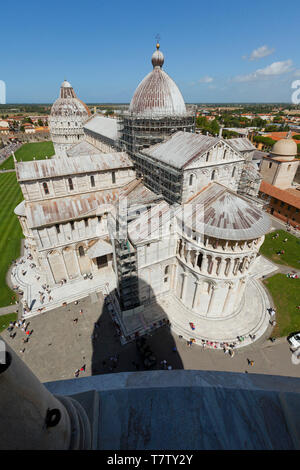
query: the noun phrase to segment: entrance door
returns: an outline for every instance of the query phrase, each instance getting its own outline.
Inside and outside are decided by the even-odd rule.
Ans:
[[[107,256],[108,255],[104,255],[104,256],[97,257],[96,260],[97,265],[98,269],[99,269],[108,265]]]

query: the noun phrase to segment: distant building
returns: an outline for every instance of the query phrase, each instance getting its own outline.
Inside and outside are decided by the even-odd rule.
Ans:
[[[221,348],[224,342],[237,342],[237,336],[246,336],[250,343],[249,333],[257,338],[264,333],[269,324],[264,290],[255,279],[259,249],[270,226],[269,216],[259,209],[256,198],[260,183],[260,176],[252,159],[255,148],[247,138],[223,139],[194,133],[195,110],[187,108],[176,84],[162,69],[164,58],[158,44],[152,56],[153,69],[137,87],[127,112],[117,120],[95,114],[89,118],[86,106],[79,100],[69,82],[63,82],[59,99],[53,104],[49,124],[56,155],[51,159],[31,162],[15,162],[17,176],[24,198],[15,210],[37,269],[46,276],[46,282],[52,288],[62,283],[82,284],[82,280],[91,275],[101,284],[108,284],[115,298],[122,324],[124,342],[151,330],[168,318],[175,333],[200,344],[213,342]],[[37,314],[41,306],[37,300],[30,311],[30,297],[24,311],[26,316]],[[255,301],[250,310],[245,298],[246,291]],[[127,209],[123,214],[120,203],[126,199]],[[90,287],[86,282],[84,295]],[[29,288],[23,296],[31,295]],[[196,331],[189,325],[197,325]]]
[[[299,211],[300,207],[300,186],[293,185],[294,180],[299,164],[299,159],[295,158],[297,154],[297,144],[289,132],[284,139],[277,141],[274,145],[270,154],[263,156],[260,168],[260,172],[263,179],[260,187],[259,194],[262,200],[266,202],[268,211],[273,215],[284,221],[289,223],[294,226],[298,226],[300,223]]]
[[[66,155],[66,151],[72,147],[76,143],[80,142],[83,138],[83,125],[91,114],[89,109],[82,101],[78,99],[70,83],[65,80],[62,84],[60,90],[60,95],[51,108],[51,112],[49,118],[49,124],[51,136],[54,146],[55,154],[55,158],[60,158]]]

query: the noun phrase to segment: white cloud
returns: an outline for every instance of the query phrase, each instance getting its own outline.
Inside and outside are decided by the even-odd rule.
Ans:
[[[267,46],[265,45],[253,50],[250,56],[249,60],[255,60],[260,59],[269,55],[273,53],[275,49],[271,49]]]
[[[208,76],[206,76],[202,77],[199,81],[199,83],[211,83],[213,80],[213,78]]]
[[[240,75],[232,79],[237,82],[245,82],[257,80],[270,77],[271,76],[275,76],[283,74],[291,71],[292,61],[290,60],[275,62],[268,66],[262,69],[259,69],[249,74],[244,75]]]

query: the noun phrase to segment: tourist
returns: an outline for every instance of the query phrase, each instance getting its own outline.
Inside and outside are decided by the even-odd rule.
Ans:
[[[167,368],[168,370],[172,370],[172,366],[170,364]]]

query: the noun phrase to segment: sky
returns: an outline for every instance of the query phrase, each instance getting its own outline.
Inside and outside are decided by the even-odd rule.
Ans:
[[[152,69],[151,56],[155,49],[156,35],[160,35],[161,50],[165,57],[164,69],[175,81],[187,103],[238,102],[291,102],[293,81],[300,80],[299,28],[300,0],[253,0],[249,1],[223,0],[191,0],[187,2],[182,0],[122,0],[83,0],[41,2],[34,0],[16,0],[12,2],[2,2],[0,14],[1,18],[0,79],[6,83],[6,103],[51,103],[58,97],[60,85],[65,78],[72,84],[78,97],[88,103],[129,103],[138,84]]]

